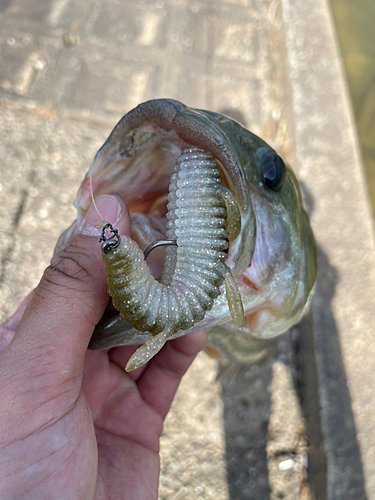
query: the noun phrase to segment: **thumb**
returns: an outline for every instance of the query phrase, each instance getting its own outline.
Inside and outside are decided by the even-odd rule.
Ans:
[[[101,256],[101,246],[98,241],[101,232],[94,227],[100,220],[94,206],[92,204],[85,220],[82,224],[79,233],[74,235],[66,248],[52,258],[51,264],[46,270],[27,307],[15,336],[9,348],[30,359],[53,353],[54,362],[63,363],[66,368],[82,364],[89,340],[108,303],[107,287],[103,262]],[[116,226],[120,234],[130,235],[130,223],[128,210],[120,198],[106,195],[96,198],[97,209],[107,221],[113,224],[117,221]]]

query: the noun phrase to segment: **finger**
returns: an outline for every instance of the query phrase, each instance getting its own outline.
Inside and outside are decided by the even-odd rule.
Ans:
[[[182,377],[189,367],[197,355],[204,347],[207,341],[207,335],[205,331],[201,330],[168,342],[163,348],[148,364],[147,368],[138,380],[138,389],[144,400],[147,402],[164,418],[167,414]]]
[[[126,390],[127,387],[133,387],[134,384],[123,370],[119,370],[119,367],[110,362],[107,350],[97,351],[93,351],[87,350],[85,357],[85,361],[82,387],[89,404],[94,420],[95,420],[102,410],[104,405],[110,400],[113,394],[120,390]]]
[[[11,347],[23,356],[31,357],[53,352],[55,362],[61,361],[68,371],[78,363],[82,367],[85,352],[94,328],[104,312],[108,299],[104,268],[98,236],[88,236],[84,234],[95,234],[95,225],[99,218],[94,206],[90,206],[85,222],[81,225],[80,233],[73,236],[68,246],[53,258],[50,265],[46,270],[26,309]],[[105,219],[112,223],[119,218],[117,225],[120,234],[130,234],[130,224],[128,210],[119,198],[111,196],[101,196],[96,200],[97,208]]]
[[[13,315],[10,316],[1,326],[14,331],[18,328],[20,322],[26,308],[31,298],[33,291],[27,295]]]

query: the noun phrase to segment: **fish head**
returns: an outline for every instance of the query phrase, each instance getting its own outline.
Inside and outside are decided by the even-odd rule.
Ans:
[[[251,261],[246,269],[238,279],[246,313],[248,332],[253,337],[260,339],[272,338],[282,333],[299,320],[309,305],[317,276],[317,261],[315,240],[305,208],[300,185],[291,167],[267,144],[259,143],[259,147],[252,152],[252,165],[249,171],[248,186],[256,224],[256,233],[254,250]]]
[[[230,244],[226,263],[235,278],[241,294],[247,323],[240,331],[244,334],[266,339],[279,334],[300,318],[308,302],[316,277],[316,263],[315,244],[297,180],[292,170],[264,141],[224,115],[203,110],[191,109],[179,102],[167,99],[158,99],[141,104],[122,118],[98,152],[79,190],[75,201],[77,220],[61,236],[56,247],[56,252],[65,247],[74,233],[81,227],[93,199],[101,195],[115,194],[124,200],[131,214],[132,236],[142,250],[156,240],[165,239],[166,206],[170,178],[177,159],[186,147],[195,146],[211,152],[222,172],[223,181],[234,197],[239,213],[239,230]],[[139,344],[150,338],[149,334],[139,332],[114,311],[108,310],[94,332],[90,347],[96,349],[127,344]],[[231,320],[224,292],[214,302],[212,309],[190,330],[177,332],[177,336],[202,328],[211,329],[216,325],[221,325]],[[154,276],[160,274],[163,250],[157,249],[147,262]]]

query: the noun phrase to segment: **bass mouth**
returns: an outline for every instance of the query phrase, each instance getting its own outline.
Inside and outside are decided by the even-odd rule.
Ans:
[[[149,245],[156,241],[170,239],[166,237],[167,208],[170,179],[178,158],[183,150],[189,147],[195,147],[181,140],[174,131],[165,131],[153,123],[141,126],[127,134],[124,138],[105,150],[102,148],[98,153],[91,168],[78,193],[79,209],[77,225],[83,220],[92,202],[92,198],[102,195],[115,194],[124,200],[130,213],[132,230],[132,237],[144,252]],[[165,255],[164,248],[159,248],[153,252],[148,260],[152,273],[156,278],[161,276]],[[230,191],[227,172],[220,162],[216,160],[217,167],[220,172],[223,186]],[[234,196],[228,201],[234,206]]]

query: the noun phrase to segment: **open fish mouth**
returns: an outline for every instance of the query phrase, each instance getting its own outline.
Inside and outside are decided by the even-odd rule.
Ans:
[[[224,246],[211,264],[216,266],[224,264],[229,273],[221,282],[215,285],[216,289],[204,310],[210,310],[222,282],[232,278],[233,283],[226,286],[227,291],[236,288],[233,278],[248,266],[251,259],[254,244],[255,222],[252,212],[251,203],[242,168],[224,131],[218,125],[218,119],[204,111],[194,111],[177,102],[166,100],[158,100],[140,105],[121,120],[98,153],[77,195],[78,217],[74,227],[79,227],[92,202],[92,196],[97,197],[103,194],[116,194],[125,201],[130,213],[132,229],[132,238],[143,251],[155,241],[170,239],[178,240],[178,248],[187,247],[195,240],[195,258],[213,250],[212,224],[220,220],[222,228],[216,229],[225,233],[217,244]],[[177,210],[194,210],[187,221],[173,215],[182,228],[168,228],[171,224],[171,213],[167,206],[169,198],[173,197],[184,181],[180,179],[170,182],[180,158],[189,151],[192,156],[198,151],[202,158],[198,158],[190,169],[190,180],[186,181],[184,200],[180,199]],[[165,259],[169,262],[176,259],[176,249],[157,249],[147,260],[152,276],[159,278],[165,269],[161,281],[168,282]],[[57,249],[65,243],[63,234]],[[197,275],[194,283],[205,278]],[[173,334],[178,332],[181,328],[173,327]],[[90,346],[95,348],[95,335]],[[147,331],[152,333],[153,328],[149,326]],[[214,169],[214,178],[209,179]],[[202,196],[204,191],[206,197],[204,202]],[[202,190],[202,182],[207,184]],[[114,307],[119,308],[118,300]],[[179,327],[186,328],[182,322]],[[187,175],[185,170],[180,175]],[[196,318],[203,319],[201,314]],[[241,250],[246,247],[246,253]]]
[[[170,104],[161,100],[158,112],[147,104],[137,108],[137,115],[142,114],[142,124],[137,125],[129,114],[125,118],[126,124],[120,122],[96,157],[88,178],[90,195],[111,194],[115,193],[125,200],[131,215],[132,239],[123,235],[115,246],[112,241],[103,243],[103,258],[105,262],[109,294],[113,300],[113,305],[123,318],[137,330],[153,335],[134,354],[126,367],[129,371],[141,366],[160,350],[168,338],[182,330],[189,330],[203,319],[221,292],[220,287],[225,283],[225,293],[232,319],[240,328],[245,321],[241,296],[229,265],[233,267],[241,266],[241,254],[228,246],[238,244],[236,240],[249,237],[249,223],[242,225],[242,219],[250,221],[251,205],[245,185],[239,190],[235,160],[224,147],[221,138],[219,151],[217,134],[210,133],[210,129],[215,130],[215,120],[211,119],[203,134],[197,127],[197,117],[182,120],[176,111],[171,119]],[[149,266],[142,261],[142,250],[160,240],[169,240],[177,244],[166,249],[163,264],[159,254],[149,259]],[[82,212],[89,209],[84,194],[88,187],[84,182],[80,198]],[[220,152],[223,164],[211,151]],[[147,123],[156,115],[158,122]],[[246,264],[252,259],[249,251]]]
[[[241,228],[241,213],[236,199],[229,187],[228,177],[225,168],[209,151],[197,148],[195,144],[187,144],[177,136],[174,130],[167,132],[154,124],[141,126],[127,134],[123,143],[116,144],[116,151],[110,151],[109,157],[97,166],[95,159],[87,184],[84,183],[78,196],[83,216],[91,204],[91,189],[96,198],[102,194],[116,194],[125,201],[130,213],[133,239],[139,244],[142,250],[156,241],[167,238],[168,199],[171,195],[171,179],[176,165],[182,154],[192,148],[211,158],[197,161],[211,161],[212,164],[198,170],[199,165],[195,164],[192,168],[196,174],[190,181],[190,193],[185,202],[186,206],[199,205],[199,197],[203,194],[199,190],[200,183],[205,182],[210,172],[206,169],[216,169],[219,174],[215,187],[211,186],[211,194],[220,191],[222,200],[226,206],[224,211],[232,213],[231,220],[226,216],[231,246],[229,261],[232,268],[238,257],[231,244],[237,245],[236,239],[241,232],[247,235],[246,227]],[[162,260],[163,251],[158,250],[149,260],[152,273],[160,276],[163,265]],[[221,210],[218,206],[211,205],[205,208],[201,206],[201,211],[208,217]],[[247,200],[243,205],[243,212],[247,213],[251,201]],[[200,220],[198,206],[194,218],[197,224]],[[176,192],[177,185],[172,188]],[[234,230],[231,226],[236,226]]]
[[[77,223],[82,221],[92,201],[91,190],[95,197],[105,194],[116,194],[123,198],[131,214],[141,214],[149,219],[149,229],[163,232],[163,220],[167,211],[166,205],[170,179],[177,160],[183,150],[189,147],[197,147],[212,154],[221,170],[224,183],[233,194],[240,214],[240,228],[237,240],[231,243],[231,249],[229,256],[231,269],[237,274],[246,268],[251,259],[251,252],[245,255],[238,246],[244,246],[251,249],[254,245],[255,223],[245,173],[240,160],[237,156],[233,138],[229,139],[222,125],[227,119],[221,115],[199,110],[193,110],[176,101],[161,99],[141,104],[122,118],[97,154],[89,171],[77,195],[76,205],[79,211]],[[132,216],[134,238],[141,239],[142,233],[141,226],[146,220],[143,216]]]
[[[191,109],[176,101],[160,99],[141,104],[122,118],[97,154],[79,190],[75,203],[78,212],[76,221],[59,239],[56,251],[64,247],[84,219],[93,199],[101,195],[115,194],[123,199],[129,209],[132,228],[132,238],[123,237],[117,248],[104,254],[110,293],[115,307],[120,313],[108,310],[96,328],[89,347],[97,350],[117,345],[149,343],[145,346],[154,353],[162,346],[166,339],[233,320],[239,326],[243,319],[241,295],[251,293],[260,297],[258,285],[251,274],[260,268],[260,276],[267,265],[258,255],[250,269],[255,250],[257,226],[264,214],[272,214],[274,204],[277,217],[289,232],[277,197],[264,192],[259,166],[262,162],[269,171],[276,154],[264,141],[225,116],[207,111]],[[292,289],[289,295],[296,297],[303,256],[302,243],[290,281]],[[289,317],[297,318],[308,299],[314,280],[310,280],[297,311],[291,314],[293,300],[287,300]],[[178,245],[155,249],[145,263],[143,252],[149,245],[160,240],[174,241]],[[297,181],[293,178],[286,192],[297,183],[297,196],[293,194],[297,217],[291,218],[291,226],[299,227],[300,195]],[[273,311],[267,296],[251,302],[253,312],[258,310],[264,301],[268,311]],[[275,289],[269,281],[278,275],[266,272],[264,283],[271,291]],[[149,359],[142,354],[129,369],[140,366]],[[296,247],[289,236],[283,237],[286,246]],[[266,248],[272,259],[281,250],[271,251]],[[117,263],[126,259],[126,270]],[[297,234],[293,241],[301,243],[301,235]],[[135,289],[131,282],[144,283]],[[267,324],[262,312],[262,325]],[[253,197],[258,210],[254,212]],[[126,281],[126,273],[132,276]],[[272,312],[272,318],[279,316]]]

